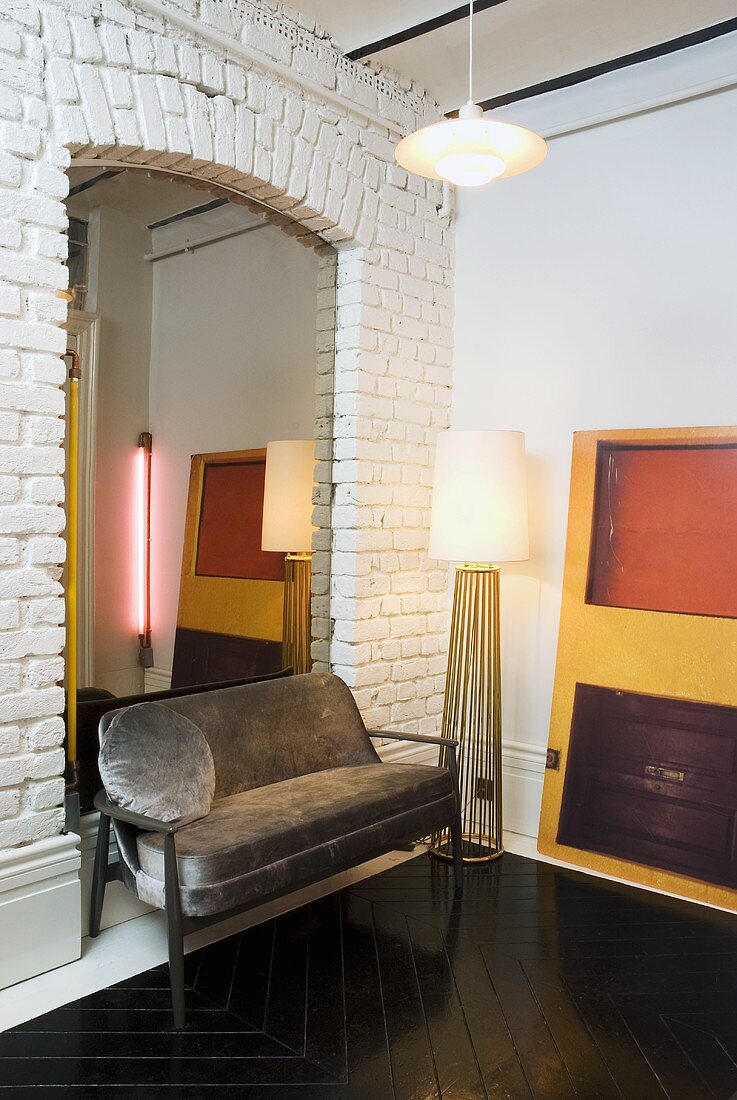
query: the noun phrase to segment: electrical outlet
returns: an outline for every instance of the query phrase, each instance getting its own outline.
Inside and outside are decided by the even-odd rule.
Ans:
[[[483,777],[477,777],[476,786],[476,798],[480,800],[493,801],[493,781],[491,778]]]
[[[551,748],[547,748],[545,767],[548,770],[559,770],[560,766],[560,750]]]

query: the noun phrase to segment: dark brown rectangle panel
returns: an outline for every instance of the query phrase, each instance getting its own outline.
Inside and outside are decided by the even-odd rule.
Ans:
[[[281,669],[282,642],[222,634],[177,627],[175,635],[171,688],[179,688],[272,673]]]
[[[284,580],[284,555],[262,551],[261,546],[265,468],[265,459],[226,463],[207,462],[204,473],[197,544],[196,575],[203,576],[273,580]]]
[[[576,848],[599,852],[717,884],[737,887],[737,708],[613,690],[586,684],[577,685],[557,842]]]
[[[597,472],[587,598],[588,603],[627,608],[737,618],[737,584],[734,577],[737,558],[737,445],[624,445],[601,442],[598,449]]]

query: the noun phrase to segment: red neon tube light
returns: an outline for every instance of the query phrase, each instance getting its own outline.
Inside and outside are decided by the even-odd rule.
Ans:
[[[136,544],[136,592],[137,620],[139,640],[142,650],[149,650],[151,646],[150,573],[150,535],[151,471],[152,437],[148,431],[140,434],[137,457],[136,490],[136,511],[137,521]]]

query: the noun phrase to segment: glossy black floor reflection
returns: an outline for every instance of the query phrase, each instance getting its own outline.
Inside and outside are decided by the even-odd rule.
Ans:
[[[467,870],[464,898],[454,901],[448,867],[423,856],[332,897],[188,956],[188,1028],[182,1033],[171,1032],[167,972],[160,967],[0,1035],[0,1096],[219,1098],[232,1097],[302,1100],[472,1100],[489,1097],[511,1100],[590,1100],[626,1097],[632,1100],[729,1100],[737,1087],[737,918],[508,855],[495,865]]]

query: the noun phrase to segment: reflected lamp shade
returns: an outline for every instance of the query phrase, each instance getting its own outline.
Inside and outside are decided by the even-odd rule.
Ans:
[[[269,442],[267,446],[262,532],[262,550],[267,551],[289,553],[311,551],[313,527],[312,520],[315,459],[315,440],[282,440]]]
[[[526,560],[529,556],[525,448],[525,433],[505,430],[464,431],[448,430],[438,435],[429,544],[429,556],[441,560],[468,562],[498,562]]]

